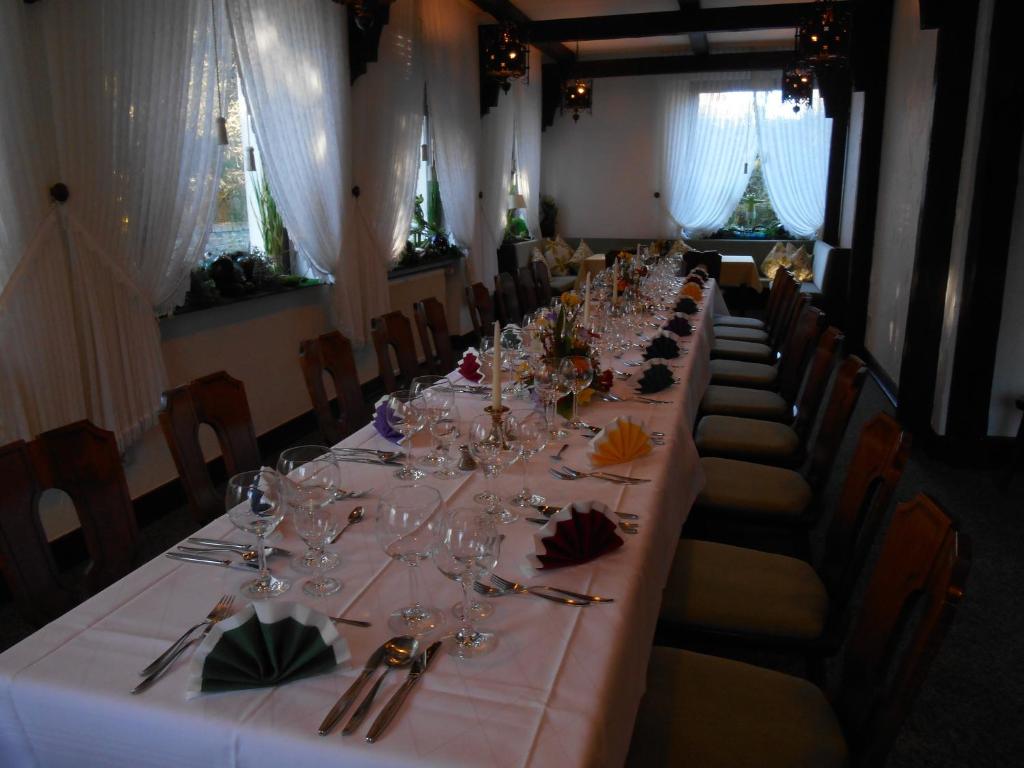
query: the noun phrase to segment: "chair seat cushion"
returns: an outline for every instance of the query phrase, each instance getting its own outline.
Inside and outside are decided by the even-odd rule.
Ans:
[[[764,322],[758,319],[748,317],[725,315],[720,315],[715,317],[715,325],[760,329],[764,329]]]
[[[796,520],[807,511],[812,499],[812,490],[801,474],[793,470],[732,459],[710,457],[701,459],[701,465],[707,481],[696,502],[700,506],[769,522],[774,521]]]
[[[655,647],[649,661],[646,692],[640,707],[626,764],[631,768],[661,766],[699,766],[703,768],[761,768],[784,767],[828,768],[847,765],[848,753],[840,726],[823,693],[810,681],[736,661],[671,648]]]
[[[828,608],[828,595],[819,577],[809,564],[799,559],[713,542],[682,539],[678,545],[662,600],[661,619],[682,625],[726,633],[810,641],[822,637]]]
[[[791,408],[780,394],[762,389],[717,385],[711,385],[706,390],[700,406],[702,413],[731,415],[785,422],[791,420]]]
[[[725,359],[715,359],[710,361],[711,383],[763,388],[771,388],[777,380],[777,370],[775,366],[762,363]]]
[[[746,361],[758,363],[771,364],[775,358],[774,352],[768,345],[757,343],[725,339],[715,339],[711,349],[711,357]]]
[[[769,335],[766,331],[758,329],[715,325],[714,332],[716,339],[724,339],[764,344],[768,343],[769,339]]]
[[[694,441],[701,456],[745,457],[754,460],[782,461],[796,456],[800,448],[800,439],[792,427],[777,422],[724,415],[706,415],[699,421]]]

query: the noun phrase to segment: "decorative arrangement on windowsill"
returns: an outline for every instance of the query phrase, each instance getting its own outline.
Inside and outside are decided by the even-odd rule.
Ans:
[[[611,388],[612,374],[610,370],[601,371],[599,358],[591,343],[594,335],[589,328],[590,304],[590,292],[588,287],[584,300],[574,291],[562,293],[559,309],[548,312],[539,319],[540,337],[546,357],[562,358],[576,356],[589,358],[595,375],[590,386],[579,393],[579,406],[587,405],[596,391],[607,391]],[[570,393],[558,401],[557,412],[564,417],[569,418],[573,409],[574,395]]]

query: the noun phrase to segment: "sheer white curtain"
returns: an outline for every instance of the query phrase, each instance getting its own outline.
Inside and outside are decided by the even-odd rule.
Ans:
[[[772,206],[784,227],[795,237],[815,238],[824,222],[829,153],[832,121],[825,116],[823,103],[816,91],[812,106],[794,113],[791,106],[782,103],[780,90],[757,92],[755,105],[762,171]]]
[[[542,108],[542,54],[538,49],[530,47],[530,83],[516,81],[511,88],[516,101],[516,142],[519,191],[527,201],[526,220],[532,237],[540,238],[539,216],[541,166]]]
[[[367,72],[357,79],[353,87],[353,130],[354,134],[353,183],[360,187],[360,195],[352,204],[355,220],[351,228],[357,235],[354,253],[360,260],[358,273],[361,278],[358,298],[366,319],[389,310],[387,270],[407,242],[412,215],[419,166],[424,97],[421,44],[419,38],[418,0],[399,0],[390,8],[390,21],[381,34],[378,61],[370,64]]]
[[[704,92],[709,84],[681,78],[669,78],[662,81],[660,127],[662,134],[659,144],[662,152],[660,167],[663,174],[661,185],[662,200],[677,229],[690,236],[698,237],[713,232],[723,226],[738,203],[748,181],[748,173],[756,154],[756,135],[751,92],[726,90],[731,85],[725,81],[709,86],[722,89],[715,93]]]
[[[350,189],[348,102],[349,89],[345,8],[322,0],[227,0],[228,8],[244,92],[254,122],[264,169],[285,225],[302,258],[316,277],[335,276],[334,305],[336,323],[357,342],[365,338],[365,318],[358,298],[358,258],[342,258],[346,199]]]
[[[153,0],[107,0],[88,4],[65,0],[53,0],[29,11],[41,34],[49,80],[45,84],[56,137],[49,147],[45,130],[38,137],[43,152],[55,147],[45,178],[8,177],[5,181],[37,190],[59,179],[70,189],[70,199],[56,210],[59,238],[44,230],[14,258],[21,262],[16,289],[7,284],[10,305],[4,308],[3,338],[18,337],[10,348],[5,344],[5,393],[18,392],[4,420],[25,436],[83,416],[115,431],[123,444],[136,440],[153,422],[166,381],[155,314],[173,307],[186,290],[189,270],[199,257],[216,198],[218,149],[211,130],[215,107],[211,5],[203,0],[169,4]],[[37,47],[32,53],[35,69],[25,82],[40,89],[43,59]],[[5,145],[19,131],[4,128]],[[16,108],[12,120],[23,118]]]
[[[500,93],[497,107],[492,108],[481,120],[481,135],[479,164],[481,196],[479,200],[479,229],[485,257],[477,264],[480,270],[475,277],[489,286],[498,272],[497,251],[501,245],[507,220],[512,164],[516,105],[511,92],[507,94]]]
[[[421,11],[428,99],[440,190],[446,225],[458,244],[470,249],[469,266],[471,279],[480,280],[493,269],[490,262],[496,262],[496,253],[488,254],[476,227],[478,191],[478,152],[480,141],[478,34],[476,16],[467,5],[459,0],[421,0]]]

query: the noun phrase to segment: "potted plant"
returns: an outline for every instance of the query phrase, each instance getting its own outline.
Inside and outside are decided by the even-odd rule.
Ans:
[[[540,225],[541,235],[546,238],[551,238],[555,237],[557,230],[557,222],[558,206],[553,198],[545,195],[541,197],[540,206]]]

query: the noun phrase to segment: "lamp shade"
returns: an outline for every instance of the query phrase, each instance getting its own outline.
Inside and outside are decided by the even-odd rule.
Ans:
[[[509,196],[509,209],[522,209],[527,207],[527,202],[524,196],[520,193],[514,193]]]

